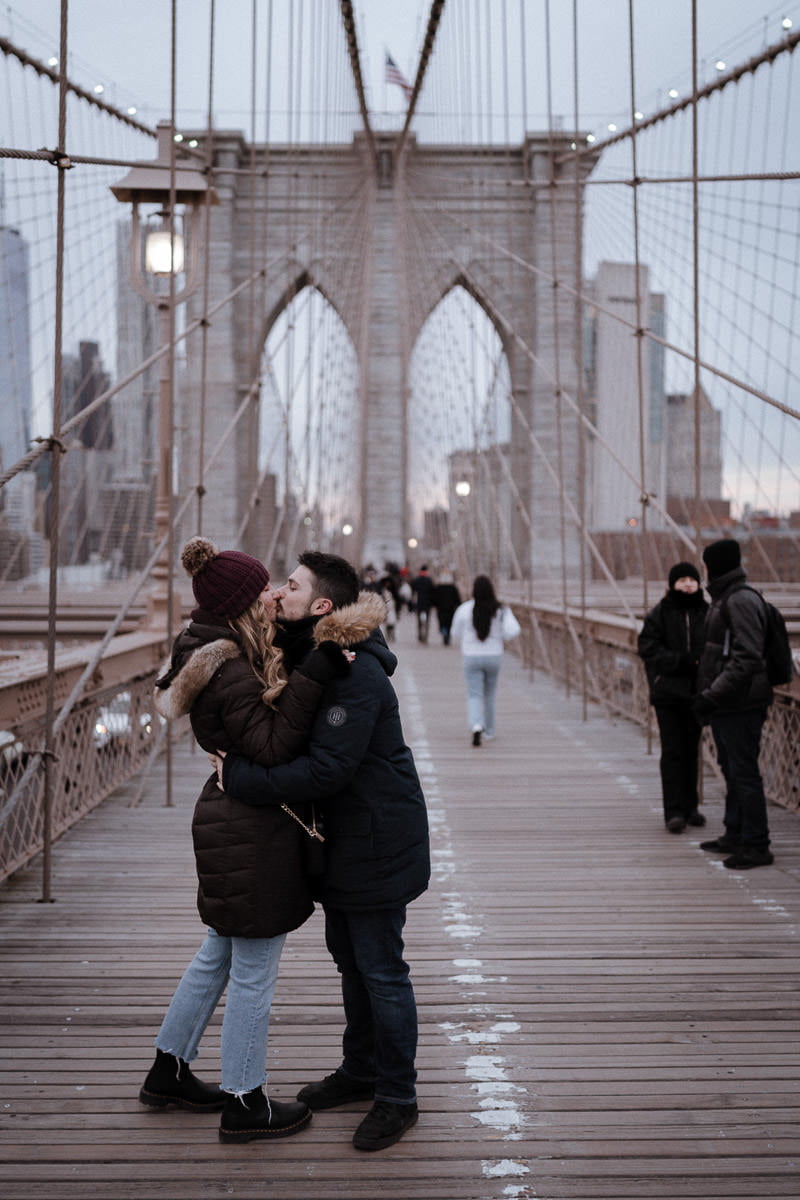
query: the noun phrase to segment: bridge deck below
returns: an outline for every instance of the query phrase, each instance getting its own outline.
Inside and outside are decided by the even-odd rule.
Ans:
[[[199,942],[188,822],[206,760],[183,747],[175,752],[176,806],[163,805],[163,764],[136,807],[139,780],[117,794],[56,844],[53,905],[36,904],[40,877],[35,865],[1,889],[3,937],[0,943],[3,1061],[0,1065],[0,1193],[8,1200],[256,1198],[266,1200],[487,1200],[503,1197],[717,1200],[797,1197],[800,1160],[798,1116],[800,819],[779,809],[771,811],[776,865],[734,875],[697,848],[701,831],[672,837],[661,825],[657,763],[637,729],[593,714],[582,724],[579,700],[565,698],[544,677],[531,681],[512,659],[501,676],[498,739],[476,750],[468,746],[459,653],[437,644],[417,646],[407,617],[400,625],[398,692],[431,807],[435,871],[431,890],[410,909],[407,943],[420,1009],[420,1123],[398,1145],[378,1154],[360,1155],[349,1142],[363,1105],[317,1115],[306,1132],[272,1145],[221,1146],[216,1135],[217,1117],[145,1110],[136,1101],[156,1030],[177,978]],[[283,1099],[336,1065],[341,1026],[337,979],[324,949],[319,914],[286,942],[268,1053],[273,1094]],[[219,1024],[214,1022],[196,1068],[210,1080],[217,1074]],[[712,780],[706,809],[711,832],[719,830],[720,789]]]

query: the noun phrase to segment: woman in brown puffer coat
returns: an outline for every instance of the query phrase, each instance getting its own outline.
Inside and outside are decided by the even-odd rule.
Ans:
[[[139,1094],[143,1104],[162,1108],[172,1103],[194,1111],[223,1111],[219,1137],[230,1142],[286,1136],[304,1127],[312,1115],[304,1104],[269,1101],[263,1092],[270,1007],[285,935],[305,922],[314,910],[303,862],[311,813],[278,808],[258,812],[224,795],[212,773],[197,800],[192,827],[198,875],[198,909],[209,931],[178,985],[156,1040],[156,1059]],[[206,538],[192,538],[182,550],[182,563],[192,579],[197,604],[188,627],[177,636],[168,667],[156,683],[156,708],[168,720],[188,714],[198,743],[211,755],[219,748],[245,754],[266,766],[289,761],[305,748],[324,684],[350,668],[340,649],[331,643],[320,646],[286,680],[280,650],[273,646],[275,608],[266,568],[257,559],[237,551],[219,552]],[[221,1037],[222,1089],[202,1083],[189,1069],[204,1031],[227,985],[228,990]]]

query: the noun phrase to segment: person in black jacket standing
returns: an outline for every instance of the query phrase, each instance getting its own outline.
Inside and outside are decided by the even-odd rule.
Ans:
[[[664,819],[667,829],[673,834],[680,834],[687,825],[700,826],[705,825],[705,817],[698,811],[698,754],[701,732],[692,709],[698,666],[704,640],[704,627],[708,606],[700,586],[700,573],[691,562],[679,562],[669,570],[667,593],[646,616],[638,641],[638,652],[644,662],[650,690],[650,700],[655,709],[661,744],[660,768]]]
[[[710,543],[703,552],[712,604],[706,621],[706,639],[698,674],[698,692],[693,705],[699,723],[710,723],[726,786],[724,832],[717,838],[700,844],[705,851],[727,853],[725,868],[741,870],[772,864],[766,800],[758,761],[762,731],[773,692],[767,673],[764,652],[767,627],[767,611],[761,596],[747,585],[739,544],[731,538]]]
[[[407,905],[427,889],[430,873],[429,835],[425,801],[410,748],[405,744],[396,695],[389,679],[398,661],[377,629],[384,603],[378,595],[359,592],[358,578],[352,566],[339,556],[312,551],[302,554],[286,585],[276,593],[286,665],[307,654],[314,641],[334,641],[353,653],[349,675],[326,686],[306,753],[284,766],[266,768],[230,753],[223,758],[222,781],[226,793],[249,804],[265,806],[309,800],[321,803],[327,854],[325,875],[319,894],[325,913],[326,943],[340,973],[345,1022],[342,1065],[323,1079],[301,1088],[297,1099],[317,1111],[368,1098],[375,1101],[353,1136],[353,1146],[362,1151],[377,1151],[395,1143],[417,1121],[416,1082],[417,1010],[402,939]],[[352,637],[353,614],[369,608],[360,640]],[[371,608],[380,608],[377,621]]]

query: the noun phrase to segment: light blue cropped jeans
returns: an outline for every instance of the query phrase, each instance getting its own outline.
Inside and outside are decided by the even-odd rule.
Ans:
[[[276,983],[280,958],[286,935],[264,938],[224,937],[210,929],[178,985],[156,1038],[156,1047],[189,1063],[195,1059],[202,1035],[224,991],[228,988],[221,1034],[222,1089],[227,1092],[242,1095],[266,1083],[266,1057],[270,1009]]]
[[[469,725],[472,730],[478,727],[489,737],[495,736],[495,700],[499,675],[503,655],[463,655],[463,667],[467,692],[467,708]]]

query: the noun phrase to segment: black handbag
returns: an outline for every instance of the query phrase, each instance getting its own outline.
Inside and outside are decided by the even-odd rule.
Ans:
[[[303,855],[304,871],[312,887],[312,894],[314,889],[314,884],[321,884],[326,868],[326,859],[325,840],[321,818],[312,805],[311,819],[310,824],[306,824],[291,807],[282,803],[281,808],[299,824],[307,836],[303,838]]]

